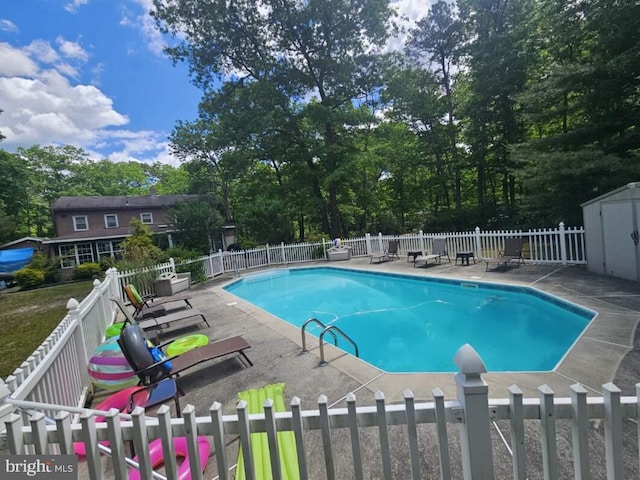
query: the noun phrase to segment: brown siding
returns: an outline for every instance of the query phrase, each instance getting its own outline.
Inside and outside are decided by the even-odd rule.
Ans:
[[[164,228],[159,228],[159,225],[167,225],[167,214],[165,210],[161,208],[146,208],[141,210],[127,209],[106,211],[87,211],[79,210],[77,211],[55,212],[54,217],[54,222],[56,230],[56,235],[59,237],[80,233],[85,236],[89,233],[94,232],[98,235],[109,235],[110,229],[106,228],[105,223],[105,215],[110,214],[117,214],[119,227],[129,227],[133,218],[140,220],[141,213],[151,213],[153,218],[153,224],[146,225],[153,231],[164,231]],[[74,228],[74,216],[83,216],[87,217],[88,226],[89,230],[77,232]]]

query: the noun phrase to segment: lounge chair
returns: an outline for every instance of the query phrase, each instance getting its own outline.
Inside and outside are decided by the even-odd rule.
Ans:
[[[124,356],[139,379],[141,385],[153,385],[167,378],[177,378],[184,371],[199,364],[236,353],[246,366],[252,366],[253,364],[244,351],[251,347],[242,336],[236,336],[221,340],[205,345],[175,356],[167,357],[162,350],[163,345],[156,346],[150,343],[140,325],[130,324],[123,328],[117,341]],[[178,387],[180,394],[184,393]]]
[[[388,244],[388,247],[386,253],[387,254],[387,258],[395,257],[395,258],[399,259],[398,249],[399,247],[399,241],[397,240],[390,240]]]
[[[372,254],[370,258],[370,263],[380,263],[389,260],[394,257],[399,259],[398,249],[399,245],[399,240],[390,240],[387,249],[382,253]]]
[[[447,238],[434,238],[432,245],[432,249],[430,254],[423,254],[416,257],[414,261],[414,267],[416,267],[419,262],[424,262],[426,266],[430,260],[434,260],[434,264],[436,262],[440,264],[443,256],[446,256],[449,262],[451,261],[450,257],[448,253],[446,242],[447,242]]]
[[[519,267],[520,263],[525,264],[524,258],[522,257],[523,241],[523,237],[514,237],[512,238],[506,238],[504,242],[504,251],[499,253],[498,257],[488,258],[482,259],[486,262],[486,267],[485,271],[488,271],[490,265],[497,265],[491,270],[505,268],[515,261],[516,266]]]
[[[188,294],[177,294],[171,297],[159,298],[151,296],[141,296],[134,285],[129,284],[125,286],[125,293],[134,310],[133,317],[154,317],[166,315],[169,311],[179,309],[192,308],[190,301],[193,297]],[[169,309],[167,305],[176,302],[184,302],[184,305],[179,305]]]
[[[112,296],[111,301],[117,304],[119,308],[125,317],[125,324],[137,324],[144,330],[156,330],[161,337],[163,327],[174,323],[184,321],[190,319],[201,319],[209,328],[210,325],[202,312],[197,309],[193,308],[171,312],[163,316],[143,318],[134,318],[120,299]]]

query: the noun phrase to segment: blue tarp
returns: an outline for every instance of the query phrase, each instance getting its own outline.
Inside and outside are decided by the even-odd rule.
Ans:
[[[25,248],[4,250],[0,250],[0,274],[12,273],[20,269],[30,262],[36,250],[35,248],[31,247]]]

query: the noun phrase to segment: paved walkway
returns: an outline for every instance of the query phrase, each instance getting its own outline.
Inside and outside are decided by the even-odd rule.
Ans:
[[[349,392],[356,393],[358,405],[373,405],[375,391],[383,391],[389,402],[401,401],[404,389],[412,389],[417,401],[430,400],[433,388],[440,387],[448,399],[456,398],[453,374],[387,374],[332,347],[327,347],[329,367],[318,367],[317,340],[309,338],[310,354],[301,355],[301,339],[299,330],[226,292],[222,287],[236,278],[226,275],[192,289],[194,306],[204,311],[212,327],[201,331],[196,327],[172,332],[177,336],[195,332],[207,334],[212,341],[240,334],[253,346],[247,353],[255,365],[246,369],[237,358],[230,358],[194,369],[179,380],[186,393],[180,404],[193,404],[199,415],[206,415],[213,401],[223,403],[225,413],[234,414],[238,391],[276,382],[286,382],[286,401],[294,395],[301,398],[303,409],[314,409],[319,395],[327,395],[331,406],[346,406],[344,399]],[[635,395],[635,383],[640,380],[640,357],[636,350],[636,327],[640,318],[640,291],[638,284],[592,274],[582,267],[526,265],[519,268],[486,272],[484,263],[461,267],[453,262],[416,268],[402,258],[372,265],[367,258],[334,263],[336,266],[370,270],[407,273],[418,275],[532,286],[597,311],[598,315],[555,371],[534,373],[487,373],[483,377],[489,384],[491,398],[507,398],[509,385],[517,384],[527,396],[537,396],[537,388],[545,383],[559,396],[569,396],[569,386],[579,382],[593,395],[598,394],[603,384],[613,381],[628,395]],[[438,477],[437,450],[433,426],[424,425],[419,428],[420,449],[425,453],[422,464],[423,479]],[[511,478],[510,454],[501,437],[509,438],[509,422],[498,422],[493,433],[496,478]],[[392,430],[394,478],[410,478],[405,431],[398,427]],[[527,425],[528,479],[542,478],[540,444],[537,434],[539,423],[530,421]],[[571,455],[571,425],[566,422],[558,422],[558,450],[561,478],[573,478]],[[361,442],[366,451],[365,478],[381,478],[376,431],[364,428]],[[593,478],[605,478],[601,422],[593,421],[590,428],[595,437],[592,459]],[[308,440],[309,464],[313,478],[325,478],[320,435],[310,434]],[[454,478],[461,478],[461,471],[457,427],[450,425],[450,446]],[[352,478],[351,454],[338,455],[337,466],[338,478]],[[625,478],[639,478],[637,452],[626,455]],[[637,448],[637,424],[625,420],[625,446]],[[333,440],[339,444],[348,441],[348,432],[336,431]],[[230,459],[238,443],[237,439],[230,439]],[[215,467],[207,470],[207,479],[215,475]]]

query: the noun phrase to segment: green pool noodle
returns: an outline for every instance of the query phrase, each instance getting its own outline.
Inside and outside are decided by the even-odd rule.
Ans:
[[[270,384],[260,389],[253,389],[239,392],[238,398],[247,402],[247,410],[249,414],[256,414],[263,413],[263,405],[267,398],[274,400],[274,412],[286,412],[286,406],[284,400],[284,383]],[[280,461],[282,469],[282,479],[287,480],[299,480],[299,473],[294,432],[277,432]],[[251,449],[254,460],[256,478],[260,480],[272,480],[268,441],[266,433],[251,433]],[[243,461],[242,448],[239,452],[235,480],[242,480],[246,478]]]

